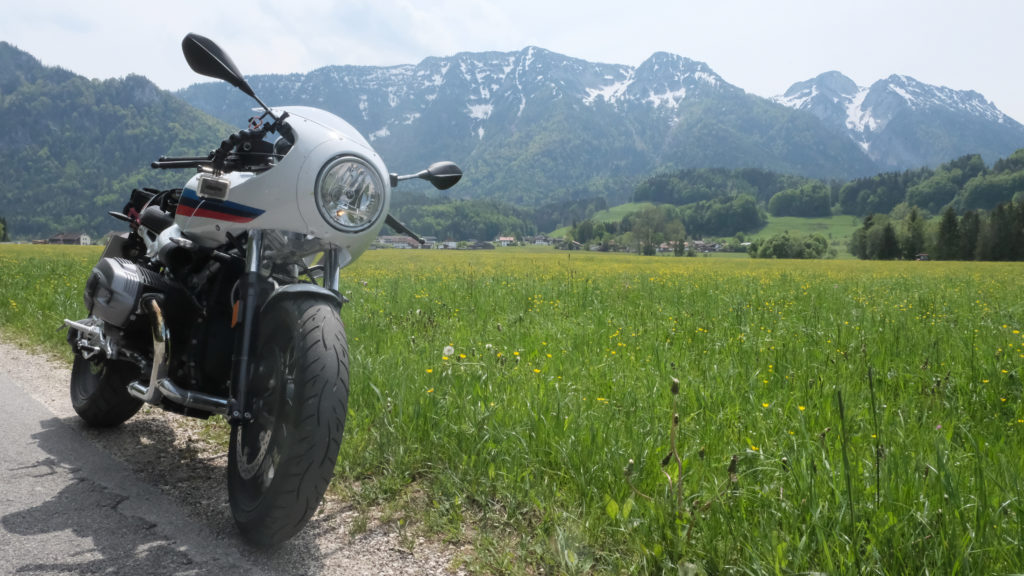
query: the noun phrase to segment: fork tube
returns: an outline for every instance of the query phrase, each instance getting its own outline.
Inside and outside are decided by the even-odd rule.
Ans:
[[[338,293],[340,284],[339,282],[340,264],[340,252],[338,248],[332,246],[325,254],[326,258],[324,273],[324,287]]]
[[[248,422],[253,419],[249,410],[247,392],[250,376],[250,364],[249,359],[252,352],[256,313],[258,309],[261,254],[263,241],[261,230],[249,230],[246,253],[246,271],[243,276],[241,288],[242,300],[240,304],[240,318],[241,330],[234,360],[234,376],[233,380],[234,396],[230,417],[232,423]]]

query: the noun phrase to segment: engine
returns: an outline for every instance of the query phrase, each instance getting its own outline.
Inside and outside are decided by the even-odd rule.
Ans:
[[[158,274],[124,259],[107,257],[101,259],[93,269],[87,281],[84,296],[85,305],[91,315],[119,328],[125,328],[138,312],[142,296],[147,293],[167,293],[170,288],[170,283]]]

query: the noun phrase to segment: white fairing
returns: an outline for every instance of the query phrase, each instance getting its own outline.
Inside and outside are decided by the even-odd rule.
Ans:
[[[366,250],[378,233],[389,209],[391,193],[388,174],[385,164],[365,139],[345,120],[324,111],[307,106],[273,110],[278,116],[286,111],[289,115],[285,122],[294,130],[295,142],[285,156],[272,168],[261,173],[233,172],[223,176],[230,181],[229,197],[224,201],[200,198],[196,194],[199,175],[193,176],[184,188],[175,221],[185,236],[195,242],[208,247],[216,247],[226,242],[228,232],[236,236],[249,229],[277,230],[296,233],[323,240],[341,249],[343,263],[350,262]],[[379,172],[384,188],[384,202],[380,218],[370,227],[357,233],[341,232],[328,224],[317,209],[314,193],[317,178],[322,167],[337,156],[355,156],[367,162]]]

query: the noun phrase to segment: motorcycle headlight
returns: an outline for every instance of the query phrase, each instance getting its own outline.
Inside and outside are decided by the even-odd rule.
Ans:
[[[376,169],[366,162],[358,158],[350,156],[342,156],[329,161],[321,170],[316,183],[315,194],[316,205],[322,216],[329,225],[344,232],[359,232],[373,225],[382,214],[385,198],[385,190],[381,178]]]

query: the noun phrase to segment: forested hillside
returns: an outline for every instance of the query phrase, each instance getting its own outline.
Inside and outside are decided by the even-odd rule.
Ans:
[[[652,251],[654,246],[681,238],[725,238],[758,230],[765,224],[764,207],[774,216],[822,217],[834,214],[848,214],[865,218],[863,227],[855,236],[849,250],[858,257],[875,259],[912,258],[931,251],[941,259],[1019,260],[1024,258],[1024,148],[988,167],[979,155],[967,155],[931,169],[925,168],[897,173],[884,173],[842,184],[756,170],[685,170],[652,176],[635,187],[634,200],[659,204],[616,223],[585,221],[576,223],[569,234],[577,241]],[[785,237],[760,245],[768,255],[788,254],[788,246],[802,245],[805,239]],[[811,248],[802,252],[817,257],[825,253],[816,237]],[[643,237],[636,236],[636,222],[643,221]],[[931,218],[941,211],[943,219]]]
[[[117,226],[105,212],[120,209],[134,186],[180,186],[189,175],[183,172],[163,173],[149,169],[148,163],[163,154],[205,154],[230,132],[224,124],[198,111],[139,75],[104,81],[90,80],[61,69],[42,66],[35,58],[0,41],[0,154],[0,215],[6,219],[8,235],[25,240],[63,232],[86,232],[97,236]]]

